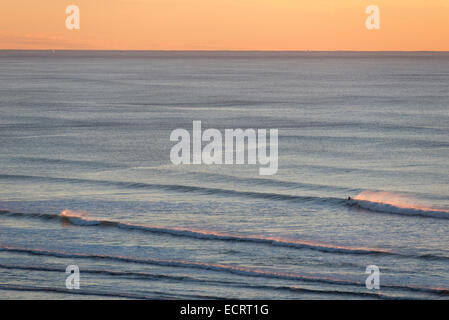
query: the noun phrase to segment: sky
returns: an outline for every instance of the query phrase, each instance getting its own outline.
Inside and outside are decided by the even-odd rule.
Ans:
[[[387,50],[412,51],[420,50],[439,51],[449,51],[449,0],[237,0],[23,0],[0,0],[0,49],[135,50],[334,50],[380,51]],[[66,29],[66,9],[67,5],[77,5],[80,10],[80,30],[70,30]],[[378,5],[380,12],[380,30],[368,30],[364,24],[369,14],[364,12],[368,5]]]

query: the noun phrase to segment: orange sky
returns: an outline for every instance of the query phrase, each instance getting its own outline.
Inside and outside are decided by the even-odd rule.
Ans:
[[[449,0],[238,0],[38,0],[1,0],[0,21],[0,49],[109,49],[132,50],[442,50],[449,51]],[[365,27],[365,8],[372,4],[380,6],[381,30],[368,31]],[[69,31],[65,27],[66,14],[65,7],[71,4],[79,5],[81,15],[81,29]]]

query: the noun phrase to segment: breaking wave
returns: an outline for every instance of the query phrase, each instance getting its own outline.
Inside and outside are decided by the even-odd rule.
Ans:
[[[406,215],[427,217],[445,219],[449,219],[449,210],[430,207],[419,204],[417,201],[410,197],[399,193],[387,192],[383,192],[363,191],[351,200],[350,204],[371,211],[396,214]]]
[[[195,238],[193,239],[242,242],[303,249],[307,249],[330,253],[357,254],[392,254],[390,250],[379,248],[353,247],[299,240],[276,237],[272,237],[245,235],[238,235],[227,233],[193,228],[177,227],[168,227],[152,225],[145,225],[123,222],[90,218],[87,213],[68,210],[63,210],[60,215],[46,214],[38,214],[4,213],[10,216],[18,216],[60,220],[61,222],[79,226],[84,226],[113,227],[128,230],[134,230],[158,234],[165,234],[178,237]]]

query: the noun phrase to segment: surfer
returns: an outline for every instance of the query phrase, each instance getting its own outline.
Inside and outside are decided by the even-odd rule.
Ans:
[[[351,199],[351,197],[349,195],[347,199],[349,202]]]

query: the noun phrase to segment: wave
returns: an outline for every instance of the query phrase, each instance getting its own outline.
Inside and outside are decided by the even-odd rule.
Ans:
[[[398,193],[390,192],[382,192],[364,191],[353,198],[355,199],[350,200],[350,205],[354,205],[361,208],[372,211],[395,214],[414,216],[418,216],[445,219],[449,219],[449,210],[429,207],[419,204],[409,196]]]
[[[380,299],[392,299],[388,295],[377,293],[339,290],[324,290],[305,288],[297,286],[281,286],[259,285],[244,284],[236,282],[231,284],[239,288],[264,290],[287,291],[300,294],[305,293],[310,293],[343,296],[364,297],[368,297]],[[74,294],[91,296],[110,297],[130,299],[150,299],[150,297],[146,296],[124,293],[114,293],[99,291],[69,290],[58,288],[46,287],[23,286],[4,284],[0,284],[0,290],[26,291],[49,292],[53,292],[65,294]],[[62,269],[42,267],[20,268],[0,265],[0,268],[13,269],[23,269],[33,271],[48,271],[61,272]],[[82,273],[99,273],[109,275],[117,275],[132,276],[134,275],[120,272],[101,270],[89,270],[83,269]],[[217,281],[213,281],[198,279],[194,279],[199,282],[203,282],[209,284],[213,284]],[[144,274],[144,279],[147,279],[152,275]],[[214,299],[218,299],[218,297],[213,297]]]
[[[140,272],[128,272],[93,269],[82,269],[83,274],[98,274],[131,278],[142,280],[152,280],[185,281],[201,283],[205,283],[209,285],[217,284],[220,285],[229,285],[233,287],[269,290],[280,290],[293,291],[298,293],[302,292],[317,293],[339,294],[357,296],[361,295],[365,296],[366,294],[357,292],[332,290],[319,290],[307,288],[303,288],[298,286],[281,286],[259,285],[254,285],[246,283],[231,281],[226,281],[207,279],[201,279],[188,276],[177,276],[157,274],[152,274]],[[14,270],[14,269],[30,271],[57,272],[63,271],[62,267],[58,268],[56,267],[38,266],[8,265],[0,264],[0,269]],[[377,294],[367,294],[369,295],[377,296]]]
[[[188,299],[220,299],[221,297],[210,296],[196,295],[179,295],[169,294],[161,292],[151,292],[154,296],[140,295],[132,293],[122,293],[106,291],[87,290],[83,289],[79,290],[71,290],[62,288],[52,287],[29,286],[10,284],[6,284],[0,283],[0,290],[17,291],[38,292],[57,293],[71,295],[93,296],[109,298],[114,298],[129,299],[138,300],[171,299],[175,298]]]
[[[237,181],[247,184],[251,184],[263,186],[273,186],[278,188],[281,187],[290,189],[323,190],[333,190],[340,191],[346,193],[350,193],[360,191],[356,189],[333,185],[317,184],[309,183],[305,183],[275,179],[263,178],[241,177],[225,174],[196,171],[189,171],[188,174],[193,174],[196,176],[207,179],[209,181],[213,181],[222,182],[224,181],[234,183]]]
[[[104,255],[80,253],[71,253],[51,250],[33,249],[22,248],[0,245],[0,251],[12,252],[55,257],[60,258],[70,258],[103,259],[121,262],[126,262],[162,266],[199,269],[234,274],[244,276],[297,281],[316,283],[321,283],[331,285],[363,287],[366,286],[364,282],[296,274],[269,271],[253,268],[222,264],[216,264],[176,260],[168,260],[130,257],[110,255]],[[83,269],[84,273],[103,274],[117,276],[133,277],[143,279],[154,279],[201,282],[211,284],[229,285],[246,288],[259,289],[282,290],[294,291],[300,293],[313,293],[343,295],[360,296],[371,296],[376,298],[387,299],[395,298],[379,293],[370,293],[355,291],[328,290],[305,288],[297,286],[284,286],[254,285],[240,282],[203,279],[199,279],[189,276],[179,276],[143,273],[139,272],[128,272],[91,269]],[[442,288],[422,287],[410,285],[382,284],[382,288],[404,291],[422,292],[442,296],[449,296],[449,288]],[[33,271],[54,271],[60,272],[60,268],[50,267],[46,267],[6,265],[0,264],[0,268],[13,269],[21,269]]]
[[[100,274],[114,276],[130,277],[142,279],[166,280],[183,281],[195,280],[202,281],[207,281],[205,280],[197,279],[187,276],[179,276],[160,274],[153,274],[137,272],[128,271],[124,272],[120,271],[105,270],[95,269],[87,269],[83,268],[82,272],[88,274]],[[41,266],[32,266],[18,265],[4,264],[0,264],[0,269],[17,270],[35,271],[52,272],[60,272],[65,270],[57,267]]]
[[[292,291],[298,293],[310,293],[332,295],[340,296],[344,296],[361,297],[378,299],[391,300],[402,300],[406,299],[408,300],[413,298],[409,297],[395,297],[376,292],[351,291],[341,290],[331,290],[313,289],[296,286],[291,287],[287,286],[280,286],[275,288],[279,290],[283,290]]]
[[[170,227],[151,225],[144,225],[108,220],[100,220],[87,217],[85,212],[77,212],[69,210],[63,210],[60,215],[44,214],[19,214],[25,216],[43,217],[49,219],[59,219],[63,222],[83,227],[97,226],[102,227],[115,227],[120,229],[141,231],[156,234],[164,234],[172,236],[214,241],[224,241],[241,242],[291,248],[312,250],[320,252],[338,254],[389,256],[393,256],[405,258],[414,258],[439,261],[449,261],[449,257],[433,254],[417,254],[398,252],[383,248],[353,247],[293,239],[289,239],[278,237],[272,237],[245,235],[238,235],[222,232],[192,228],[180,227]],[[13,213],[6,213],[10,216],[16,215]]]
[[[89,226],[93,225],[106,226],[112,226],[123,229],[137,230],[147,232],[162,234],[168,234],[173,236],[184,237],[206,240],[219,240],[224,241],[247,242],[261,244],[266,244],[275,246],[292,247],[302,249],[308,249],[325,252],[355,254],[387,254],[391,252],[385,249],[357,247],[351,247],[318,243],[298,240],[290,240],[274,237],[252,236],[247,236],[235,235],[221,232],[188,228],[141,225],[121,222],[108,220],[98,220],[85,217],[75,212],[69,210],[65,210],[59,215],[63,218],[67,218],[70,223],[81,226]]]
[[[150,258],[142,258],[101,254],[65,252],[53,250],[33,249],[9,246],[7,245],[0,245],[0,251],[20,253],[42,256],[47,256],[59,258],[69,258],[74,259],[79,258],[107,260],[121,262],[171,267],[198,269],[235,274],[244,276],[270,278],[288,280],[321,282],[329,284],[354,284],[354,282],[343,280],[320,277],[307,276],[290,273],[286,273],[262,270],[248,267],[244,267],[227,264],[220,264],[188,261],[182,260],[170,260]],[[363,283],[355,283],[360,286]]]
[[[71,183],[76,183],[93,184],[108,187],[116,187],[130,189],[160,189],[170,191],[195,193],[207,195],[217,195],[255,198],[260,199],[279,200],[283,201],[304,202],[309,202],[307,201],[322,203],[343,203],[344,200],[339,198],[329,197],[305,196],[287,194],[244,191],[209,187],[205,187],[186,185],[164,184],[117,181],[99,180],[53,177],[36,176],[16,175],[0,175],[0,179],[14,179],[38,181],[51,181]]]
[[[109,220],[94,219],[87,216],[87,213],[68,210],[63,210],[60,215],[48,214],[43,214],[3,213],[4,215],[13,216],[31,217],[38,218],[60,220],[61,222],[68,223],[79,226],[84,226],[113,227],[121,229],[134,230],[158,234],[164,234],[179,237],[183,237],[204,240],[226,241],[251,243],[302,249],[307,249],[329,253],[356,254],[392,254],[389,250],[385,249],[377,248],[353,247],[321,243],[276,237],[250,236],[236,235],[222,232],[190,228],[154,226],[135,224]]]
[[[287,291],[297,293],[309,293],[324,294],[342,296],[369,297],[381,299],[391,299],[391,297],[383,294],[377,293],[353,291],[341,290],[329,290],[306,288],[298,286],[282,286],[260,285],[255,285],[247,283],[204,279],[195,278],[187,276],[176,276],[135,272],[127,272],[92,269],[82,269],[83,274],[98,274],[114,276],[128,277],[146,280],[151,279],[155,279],[186,281],[202,283],[210,285],[218,284],[219,285],[228,285],[240,288],[262,290]],[[47,267],[24,266],[18,265],[6,265],[0,264],[0,269],[15,269],[31,271],[62,272],[63,268]],[[87,291],[89,292],[80,292],[84,295],[92,295],[138,299],[149,299],[145,296],[141,296],[115,293],[108,293]],[[53,288],[38,288],[32,287],[31,291],[54,291]],[[71,294],[72,291],[57,289],[57,292]],[[29,287],[21,288],[18,290],[22,289],[28,291]],[[10,290],[16,290],[13,286]],[[0,290],[2,289],[0,283]]]
[[[63,159],[57,158],[33,157],[11,157],[7,159],[16,161],[28,163],[28,162],[33,163],[39,163],[51,165],[59,165],[66,166],[64,165],[77,166],[87,167],[102,168],[126,168],[125,166],[118,164],[114,164],[103,162],[96,161],[80,160]]]
[[[72,295],[95,296],[99,297],[120,298],[126,299],[145,300],[153,299],[147,296],[126,293],[114,293],[102,291],[80,290],[72,290],[60,288],[50,287],[29,286],[6,284],[0,284],[0,290],[16,291],[39,292],[57,293],[64,294]]]

